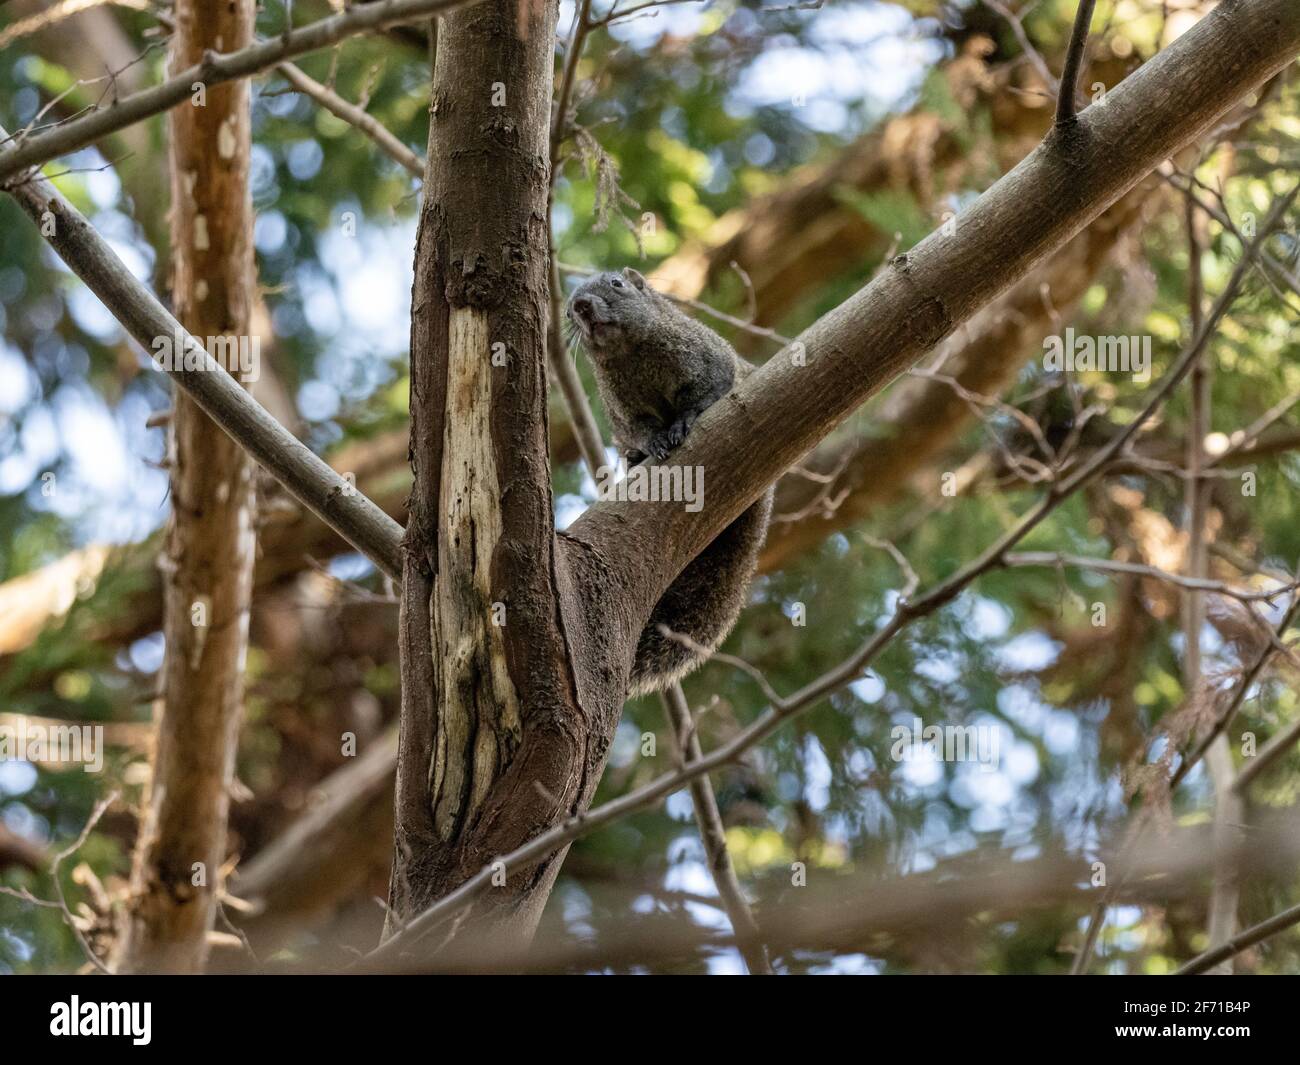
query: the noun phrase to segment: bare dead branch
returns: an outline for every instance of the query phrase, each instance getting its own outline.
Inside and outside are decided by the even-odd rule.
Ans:
[[[75,919],[69,907],[59,874],[61,863],[80,850],[105,812],[117,799],[119,793],[115,791],[97,802],[76,840],[55,855],[50,864],[50,876],[58,900],[57,904],[89,962],[102,973],[109,974],[110,970],[94,951]]]
[[[1192,591],[1213,593],[1244,602],[1272,602],[1277,598],[1295,591],[1300,582],[1291,581],[1272,589],[1253,591],[1235,587],[1223,581],[1187,576],[1144,564],[1125,562],[1120,560],[1092,558],[1055,552],[1008,553],[1002,561],[1007,566],[1019,566],[1074,567],[1096,571],[1122,573],[1148,577]]]
[[[737,878],[726,842],[725,830],[716,798],[708,778],[704,776],[692,781],[690,787],[693,807],[710,872],[736,936],[738,947],[752,975],[770,975],[772,971],[760,931]],[[662,703],[682,756],[686,764],[703,756],[689,706],[680,685],[675,684],[660,695]]]
[[[1041,54],[1029,38],[1020,15],[1012,11],[999,0],[984,0],[985,5],[1007,21],[1020,46],[1023,53],[1031,63],[1049,91],[1057,91],[1058,84]]]

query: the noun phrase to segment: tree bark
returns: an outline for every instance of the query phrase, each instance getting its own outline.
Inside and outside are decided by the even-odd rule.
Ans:
[[[690,243],[655,270],[653,284],[679,297],[696,299],[736,261],[752,281],[757,324],[778,325],[781,314],[848,270],[861,270],[891,239],[844,202],[838,191],[848,187],[868,195],[884,190],[905,191],[931,211],[939,194],[971,182],[960,139],[949,123],[920,108],[857,140],[829,163],[795,172],[783,188],[721,217],[709,233],[717,244]],[[798,521],[774,524],[761,566],[769,571],[893,495],[969,423],[970,410],[948,386],[917,380],[903,386],[907,394],[873,416],[870,438],[853,445],[830,443],[806,464],[819,471],[841,470],[830,489],[797,477],[784,479],[778,489],[776,514],[805,513]],[[1006,308],[995,308],[955,338],[954,372],[968,389],[990,391],[1014,374],[1040,339],[1053,309],[1060,313],[1090,282],[1136,212],[1117,205],[1047,263],[1040,282],[1051,290],[1052,309],[1041,298],[1038,284],[1027,279],[1022,293],[1008,293]],[[970,46],[943,71],[952,96],[964,105],[989,108],[995,141],[990,150],[1002,168],[1018,163],[1050,125],[1050,112],[1035,95],[1009,91],[1010,71],[989,71],[979,53]],[[400,521],[410,487],[407,431],[397,430],[344,448],[329,458],[336,470],[355,473],[358,490]],[[0,625],[0,661],[27,646],[41,627],[64,613],[72,598],[71,576],[83,573],[74,551],[39,581],[36,573],[0,585],[0,605],[11,588],[24,616],[17,635]],[[255,580],[258,591],[303,568],[303,558],[343,549],[343,541],[314,515],[304,514],[298,521],[271,524],[262,534]],[[95,638],[116,643],[135,638],[157,628],[160,584],[141,573],[139,589]],[[573,461],[580,453],[572,424],[557,417],[550,426],[552,461]],[[1094,57],[1092,70],[1109,85],[1122,77],[1121,61]],[[836,496],[849,491],[831,516],[809,505],[817,495]],[[131,555],[132,570],[145,568],[154,555],[151,549]],[[87,579],[95,580],[104,561],[96,555]],[[943,189],[935,188],[937,172],[944,173]],[[32,602],[34,589],[48,606]],[[925,439],[916,439],[919,418]]]
[[[434,66],[429,143],[412,300],[411,385],[411,457],[414,480],[406,535],[400,645],[403,700],[395,807],[396,845],[389,904],[397,920],[419,911],[493,858],[587,800],[602,767],[604,748],[594,748],[579,703],[558,596],[547,438],[545,353],[548,300],[546,209],[549,171],[548,142],[556,4],[488,0],[442,21]],[[487,909],[484,933],[530,937],[558,863],[553,861],[522,881],[516,877]]]
[[[424,900],[590,802],[624,695],[637,638],[659,596],[687,563],[788,467],[887,382],[1012,285],[1178,148],[1205,133],[1235,101],[1290,62],[1300,47],[1300,10],[1292,0],[1235,0],[1223,4],[1148,65],[1047,140],[958,219],[955,234],[935,233],[820,322],[701,418],[673,461],[707,468],[710,489],[699,513],[606,500],[592,507],[566,531],[551,538],[542,387],[545,264],[544,147],[554,8],[520,18],[500,0],[452,21],[436,72],[432,124],[459,132],[431,152],[413,312],[412,437],[416,485],[405,550],[402,653],[404,692],[393,901],[397,924]],[[483,929],[525,936],[535,923],[561,854],[523,868],[504,870],[500,890],[477,897],[447,938]],[[498,121],[474,123],[470,85],[488,74],[516,92]],[[83,222],[50,243],[72,261],[88,242]],[[488,170],[518,196],[504,204],[489,185],[452,184],[449,175],[483,178]],[[78,271],[98,292],[131,289],[118,262],[111,277]],[[38,219],[47,193],[17,186],[9,191]],[[511,359],[505,375],[482,366],[498,338]],[[474,638],[499,602],[510,614],[500,632]],[[222,426],[239,438],[246,423],[229,417]]]
[[[242,708],[255,542],[252,462],[245,450],[216,426],[189,396],[178,392],[169,428],[172,510],[163,558],[165,659],[162,675],[155,762],[134,862],[128,913],[115,956],[119,970],[193,972],[203,969],[225,854],[227,817]],[[211,87],[203,106],[183,105],[171,112],[172,289],[177,318],[196,337],[248,338],[255,290],[251,200],[248,185],[250,126],[248,82]],[[190,0],[177,5],[170,65],[179,70],[198,62],[206,51],[239,48],[251,41],[255,7],[249,0]]]
[[[470,226],[459,212],[439,212],[439,201],[470,184],[447,187],[433,162],[417,268],[434,274],[417,279],[412,351],[448,351],[432,376],[427,358],[413,369],[413,452],[417,457],[404,610],[403,737],[397,801],[398,847],[393,909],[405,920],[414,904],[489,866],[495,857],[586,806],[623,701],[636,641],[656,601],[685,565],[769,485],[855,409],[1079,232],[1170,155],[1206,132],[1236,101],[1293,60],[1300,43],[1300,10],[1292,0],[1241,0],[1223,5],[1068,125],[1056,127],[1030,155],[957,219],[955,231],[933,233],[707,411],[671,461],[705,469],[709,488],[701,510],[609,500],[593,505],[551,545],[537,526],[519,521],[517,496],[550,495],[527,476],[545,435],[530,421],[516,378],[540,375],[541,324],[508,389],[496,387],[476,404],[455,373],[457,324],[473,311],[455,305],[494,257],[494,249],[447,243],[449,229]],[[471,500],[489,493],[478,460],[486,436],[499,469],[512,462],[520,480],[502,476],[501,529],[514,531],[465,554],[464,538],[483,529],[446,520],[435,557],[430,541],[438,472],[474,462]],[[474,896],[472,914],[440,932],[442,943],[481,942],[466,931],[496,925],[527,936],[549,889],[560,853],[523,869],[502,869],[497,891]],[[482,640],[458,655],[446,644],[448,620],[473,634],[474,615],[521,589],[537,594],[507,625],[502,657],[514,686],[492,706],[484,672],[465,666],[488,649]],[[523,737],[504,775],[499,772],[499,742],[456,779],[434,761],[452,750],[468,766],[472,723],[494,735],[517,716]],[[444,426],[421,411],[444,418],[452,409],[477,430],[454,454],[441,446]],[[448,108],[468,126],[454,144],[463,160],[483,151],[468,108]],[[465,504],[449,487],[465,482],[443,476],[444,514]],[[435,88],[435,127],[454,90],[440,79]],[[455,579],[473,594],[454,604],[441,585]],[[493,551],[486,586],[472,584],[486,551]],[[480,214],[474,236],[498,223],[494,214]],[[451,20],[467,39],[472,13]],[[460,781],[460,797],[445,805],[451,780]],[[475,338],[494,335],[470,316]],[[498,442],[513,433],[517,450],[507,453]],[[537,300],[534,289],[517,283],[512,290]],[[490,768],[494,783],[481,785],[480,766]],[[519,567],[519,548],[531,553],[531,566]],[[520,269],[537,273],[546,259],[538,258]]]
[[[784,478],[778,491],[774,520],[759,562],[761,571],[778,570],[837,531],[854,527],[874,511],[898,498],[917,476],[933,466],[973,420],[970,405],[949,382],[916,378],[901,382],[866,415],[867,430],[835,446],[824,444],[802,465],[810,471],[833,479],[827,482],[792,476]],[[1153,177],[1141,183],[1052,256],[1043,268],[1032,272],[960,330],[950,336],[930,363],[969,392],[997,397],[1033,355],[1041,354],[1043,337],[1059,329],[1125,237],[1132,231],[1159,180]]]

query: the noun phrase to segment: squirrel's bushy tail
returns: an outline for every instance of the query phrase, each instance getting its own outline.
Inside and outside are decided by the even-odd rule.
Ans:
[[[749,585],[765,535],[775,492],[771,488],[727,527],[685,568],[656,605],[648,623],[640,637],[631,676],[630,694],[636,696],[664,689],[701,665],[729,634],[746,602]],[[701,649],[695,649],[660,632],[659,625],[688,638]]]

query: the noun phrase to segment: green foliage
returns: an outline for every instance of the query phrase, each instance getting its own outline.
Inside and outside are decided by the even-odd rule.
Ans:
[[[862,875],[943,875],[969,858],[1070,851],[1084,868],[1124,811],[1123,763],[1186,703],[1177,598],[1151,584],[1069,567],[993,568],[967,592],[893,641],[859,680],[712,777],[740,877],[763,908],[794,900],[793,862],[824,886]],[[809,109],[746,89],[746,78],[773,50],[803,50],[829,65],[835,48],[815,31],[826,12],[758,13],[759,4],[723,1],[679,22],[681,8],[593,35],[577,69],[577,135],[564,139],[552,219],[561,263],[595,269],[634,263],[646,272],[681,249],[715,240],[721,218],[836,156],[887,112],[914,106],[944,122],[967,158],[995,159],[993,124],[983,109],[967,113],[935,69],[925,69],[887,105],[855,89],[844,94],[841,124],[814,123]],[[5,472],[73,388],[119,417],[138,464],[162,460],[161,432],[139,427],[170,401],[118,330],[98,328],[69,277],[8,198],[0,198],[0,354],[21,361],[28,385],[13,408],[0,404],[0,579],[29,573],[93,539],[105,510],[147,511],[146,528],[66,614],[20,654],[0,658],[0,711],[92,722],[146,722],[160,653],[158,634],[138,631],[121,647],[98,634],[158,584],[128,557],[155,554],[166,502],[121,486],[119,498],[49,502],[40,492],[42,471],[75,483],[79,441],[63,438],[22,477]],[[259,279],[273,320],[275,372],[303,412],[306,438],[316,447],[367,440],[406,424],[409,382],[403,345],[374,321],[363,329],[345,297],[361,288],[375,299],[407,284],[420,184],[355,131],[269,77],[257,82],[253,106]],[[906,575],[862,533],[894,542],[927,587],[957,572],[1041,498],[1041,487],[988,475],[957,499],[941,495],[939,474],[1001,453],[990,437],[1018,446],[1016,421],[1002,413],[970,427],[891,504],[755,582],[751,606],[723,649],[757,666],[778,692],[791,693],[855,653],[894,609]],[[309,580],[259,593],[239,775],[254,797],[235,806],[237,845],[251,855],[309,805],[314,784],[343,761],[333,737],[347,729],[372,736],[398,709],[392,609],[352,614]],[[572,849],[546,919],[597,945],[636,920],[685,915],[714,928],[696,895],[712,895],[685,794],[582,839]],[[984,914],[940,943],[879,935],[842,952],[798,952],[779,960],[789,971],[821,971],[844,963],[886,971],[1066,972],[1087,907],[1074,901],[1008,914]],[[1059,324],[1093,334],[1150,335],[1156,379],[1188,341],[1188,255],[1180,202],[1168,198]],[[1124,471],[1060,507],[1018,549],[1135,558],[1133,521],[1149,521],[1173,552],[1186,517],[1178,463],[1190,415],[1183,389],[1139,442],[1172,455],[1171,470]],[[1212,430],[1226,441],[1300,391],[1298,295],[1256,274],[1214,342]],[[1288,573],[1300,558],[1300,463],[1292,447],[1215,480],[1216,542],[1239,557]],[[380,36],[302,62],[419,153],[427,141],[428,67],[418,48]],[[1233,160],[1212,154],[1196,170],[1233,219],[1260,217],[1294,177],[1300,124],[1293,85],[1265,105]],[[109,784],[140,799],[141,758],[119,750],[102,778],[75,772],[0,775],[0,818],[54,850],[72,840]],[[147,239],[165,229],[165,202],[142,202],[124,161],[100,175],[113,146],[70,159],[59,186],[149,274],[166,274]],[[1117,907],[1098,948],[1108,971],[1166,973],[1203,946],[1204,899],[1167,908]],[[69,970],[84,960],[59,911],[0,893],[0,970]],[[623,795],[678,764],[657,698],[627,704],[596,802]],[[968,764],[911,765],[893,758],[894,730],[917,719],[997,729],[1005,762],[995,775]],[[711,662],[685,684],[706,749],[726,741],[768,707],[759,685],[727,663]],[[56,63],[7,50],[0,58],[0,122],[13,129],[77,78]],[[940,223],[912,194],[883,186],[870,192],[837,189],[838,201],[909,249]],[[880,264],[867,254],[831,270],[772,325],[791,336],[855,292]],[[73,906],[91,897],[72,869],[83,861],[102,882],[126,872],[134,824],[121,817],[101,826],[63,873]],[[1300,705],[1286,674],[1269,675],[1253,690],[1231,740],[1251,730],[1262,744],[1295,722]],[[1078,402],[1098,404],[1097,432],[1126,425],[1144,405],[1148,386],[1111,374],[1078,374]],[[950,54],[969,32],[994,33],[1002,60],[1020,53],[1014,34],[981,6],[909,0],[900,5],[924,20],[959,14],[941,48]],[[1160,4],[1100,3],[1094,28],[1113,25],[1139,55],[1155,51],[1161,30]],[[1025,28],[1055,68],[1075,4],[1034,4]],[[1031,361],[1003,398],[1029,411],[1047,394],[1060,412],[1073,406],[1061,383]],[[1203,262],[1207,293],[1220,292],[1242,251],[1239,239],[1211,224]],[[1290,752],[1253,789],[1258,806],[1295,804],[1300,753]],[[561,518],[591,499],[591,485],[577,462],[555,463],[552,486]],[[1263,879],[1245,892],[1242,921],[1260,919],[1295,901],[1292,884]],[[1243,660],[1225,627],[1203,633],[1210,668],[1232,676]],[[1295,973],[1300,963],[1293,934],[1251,956],[1253,970]],[[744,314],[745,288],[736,272],[720,271],[705,296],[727,313]],[[1209,785],[1198,772],[1178,794],[1171,816],[1182,821],[1205,813]],[[842,437],[876,434],[889,394],[853,418]],[[0,884],[51,899],[49,878],[9,869]],[[1268,251],[1295,275],[1298,249],[1294,220]],[[992,181],[986,165],[968,174],[956,202]],[[373,596],[384,588],[359,566],[347,575]],[[1216,560],[1216,574],[1243,583],[1259,579]],[[126,13],[123,23],[142,45],[145,14]],[[162,74],[161,49],[146,57],[152,79]],[[1099,604],[1109,619],[1100,641],[1092,619]],[[68,98],[68,110],[90,102],[85,86]],[[1282,411],[1276,429],[1296,426],[1296,411]],[[1255,475],[1254,495],[1243,495],[1242,469]],[[258,27],[274,34],[277,8]],[[292,660],[319,645],[320,660]]]

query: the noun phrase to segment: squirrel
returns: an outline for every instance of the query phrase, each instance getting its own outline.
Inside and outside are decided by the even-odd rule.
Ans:
[[[579,338],[594,367],[598,391],[613,430],[614,442],[630,467],[646,460],[661,461],[682,443],[700,415],[755,370],[719,334],[678,309],[669,299],[654,290],[635,269],[593,275],[572,294],[566,312],[573,333]],[[774,492],[771,487],[687,565],[657,603],[639,639],[631,675],[630,694],[646,694],[667,688],[703,663],[731,632],[746,601],[748,588],[767,530]],[[663,633],[660,626],[689,638],[690,646]]]

